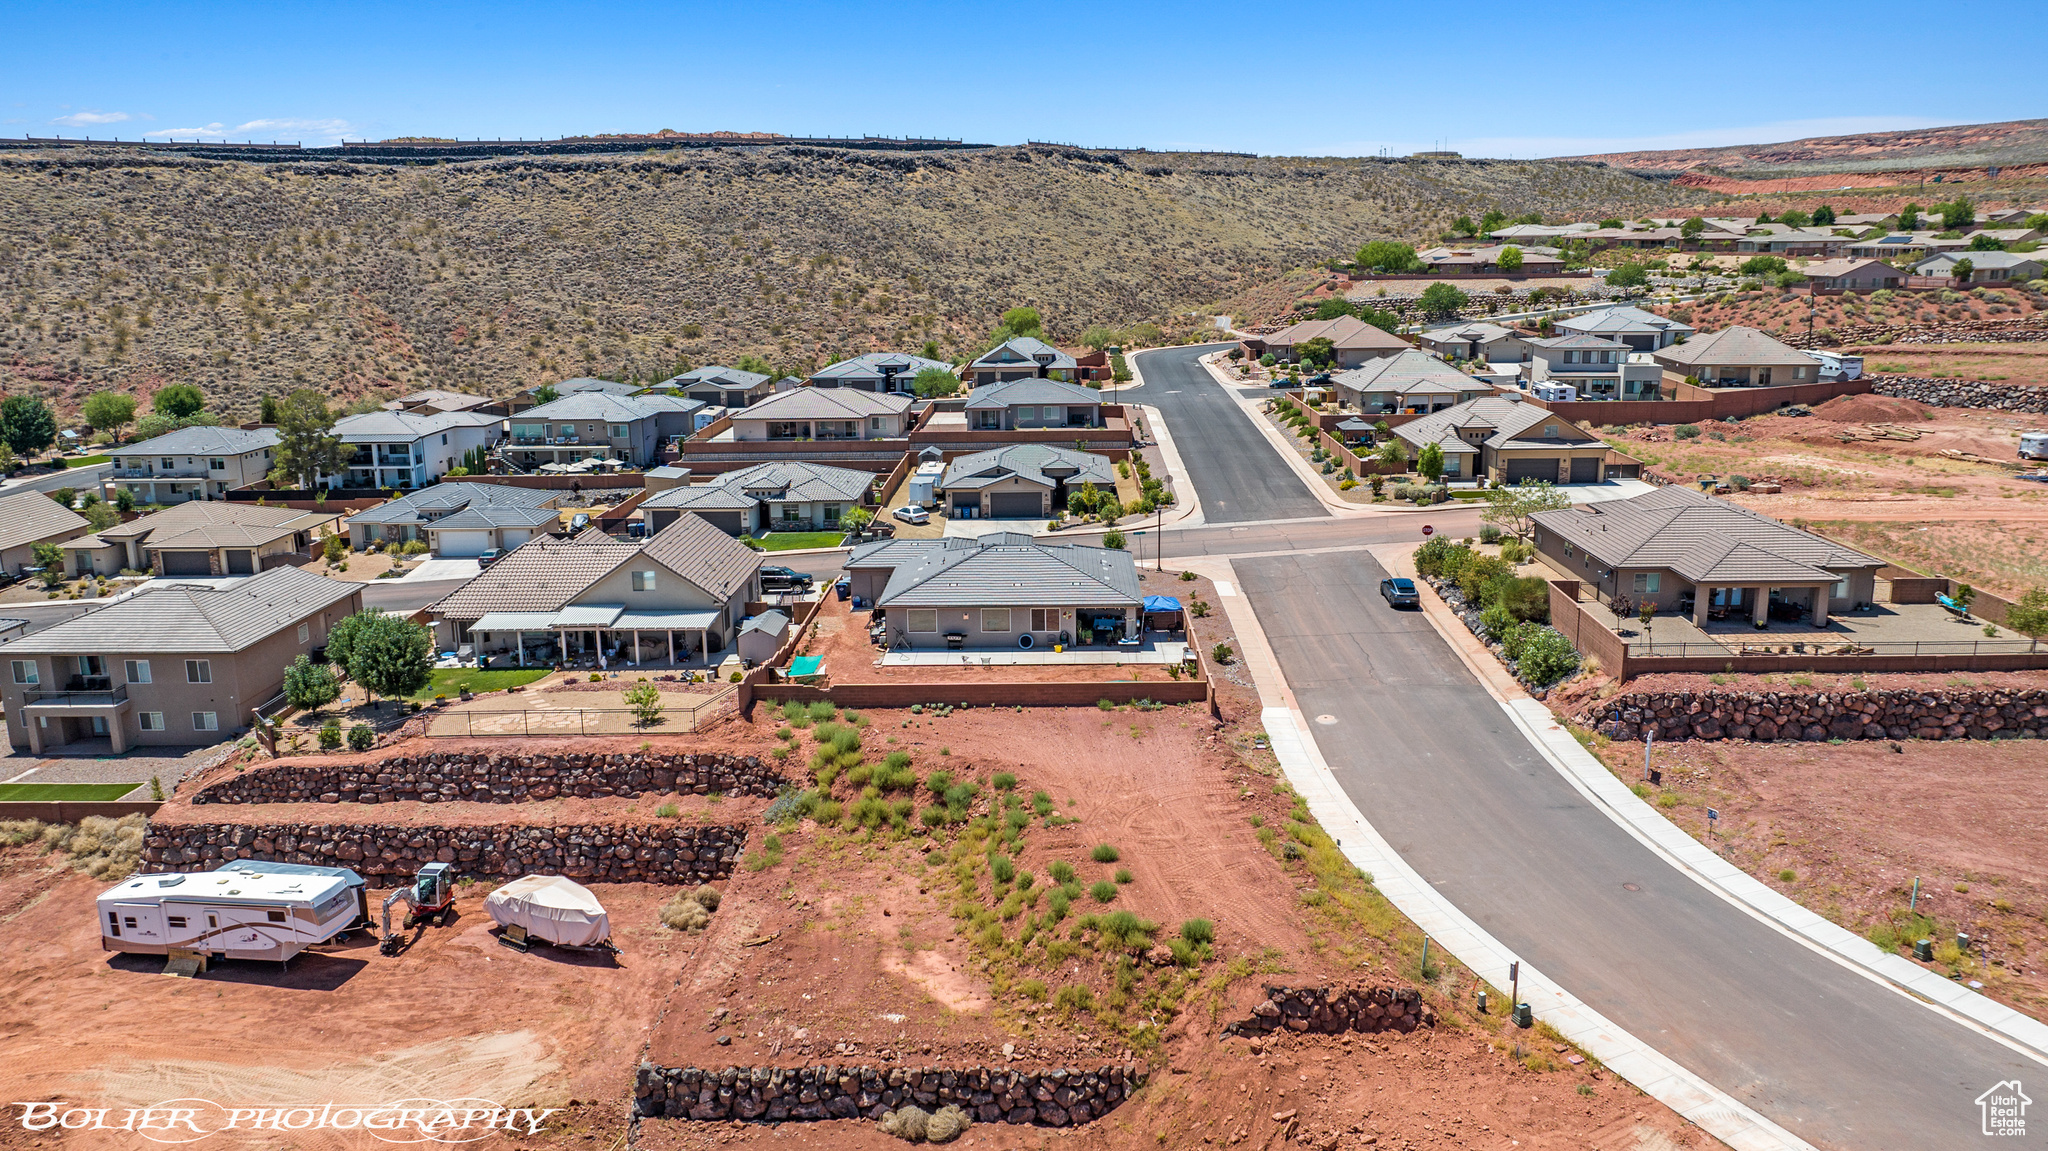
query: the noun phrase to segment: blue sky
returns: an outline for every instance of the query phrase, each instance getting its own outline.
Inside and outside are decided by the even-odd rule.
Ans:
[[[651,4],[161,4],[0,0],[0,23],[17,47],[0,79],[0,135],[298,140],[309,145],[402,135],[523,138],[660,129],[945,136],[995,143],[1047,140],[1108,147],[1205,148],[1293,155],[1357,155],[1445,146],[1473,155],[1524,156],[1775,141],[1802,136],[2048,116],[2036,78],[2048,35],[2013,7],[1876,3],[1847,8],[1805,2],[1496,4],[1003,4],[927,2]],[[1969,69],[1899,56],[1934,30],[1934,18],[1959,33],[1983,20],[1996,34],[1968,33]]]

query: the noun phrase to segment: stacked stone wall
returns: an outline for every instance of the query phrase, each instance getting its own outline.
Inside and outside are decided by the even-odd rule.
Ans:
[[[144,860],[151,871],[203,871],[238,858],[350,868],[374,882],[394,879],[408,882],[423,863],[455,863],[459,874],[484,879],[508,879],[530,874],[554,874],[588,882],[642,882],[689,885],[727,878],[746,844],[745,827],[682,824],[442,827],[362,824],[151,824],[145,840]]]
[[[1613,739],[1638,740],[1653,728],[1657,739],[1832,740],[2041,738],[2048,729],[2048,689],[2003,690],[1991,689],[1923,691],[1889,689],[1838,693],[1717,692],[1630,692],[1590,703],[1581,713],[1581,721]]]
[[[1266,999],[1255,1006],[1249,1018],[1226,1025],[1225,1034],[1264,1034],[1279,1030],[1332,1034],[1352,1031],[1363,1032],[1395,1031],[1408,1034],[1419,1027],[1434,1027],[1436,1013],[1422,1004],[1419,991],[1408,988],[1368,988],[1288,987],[1266,986]]]
[[[901,1068],[826,1065],[803,1067],[729,1067],[721,1070],[690,1067],[663,1067],[642,1063],[635,1078],[636,1115],[711,1121],[756,1120],[767,1122],[862,1118],[878,1120],[899,1107],[916,1106],[930,1112],[951,1103],[981,1122],[1064,1127],[1084,1123],[1108,1113],[1144,1084],[1145,1072],[1128,1065],[1106,1066],[1094,1070],[1060,1069],[1031,1072],[989,1067]]]
[[[308,802],[357,803],[470,801],[500,803],[522,803],[562,797],[614,797],[632,799],[644,794],[693,793],[773,797],[790,782],[779,769],[757,757],[714,753],[538,754],[439,752],[367,762],[327,762],[316,758],[287,761],[239,774],[202,788],[193,795],[193,803],[255,804]]]

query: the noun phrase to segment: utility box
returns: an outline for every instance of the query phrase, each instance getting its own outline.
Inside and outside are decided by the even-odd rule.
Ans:
[[[1912,951],[1914,958],[1922,962],[1933,962],[1932,941],[1928,939],[1919,939],[1913,943]]]
[[[1519,1003],[1514,1005],[1512,1017],[1515,1025],[1521,1028],[1529,1028],[1533,1026],[1533,1012],[1531,1006],[1526,1003]]]

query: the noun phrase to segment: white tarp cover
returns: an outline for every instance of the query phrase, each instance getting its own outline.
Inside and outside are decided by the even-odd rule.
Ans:
[[[529,875],[498,888],[486,897],[486,910],[500,926],[519,924],[532,936],[558,945],[583,947],[597,945],[610,937],[609,918],[603,907],[589,890],[564,877]]]

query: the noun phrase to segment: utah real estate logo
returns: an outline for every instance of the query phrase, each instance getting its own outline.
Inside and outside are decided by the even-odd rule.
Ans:
[[[1986,1136],[2020,1137],[2025,1135],[2025,1110],[2032,1100],[2023,1093],[2019,1080],[2007,1080],[1994,1085],[1975,1099],[1981,1110],[1981,1131]]]

